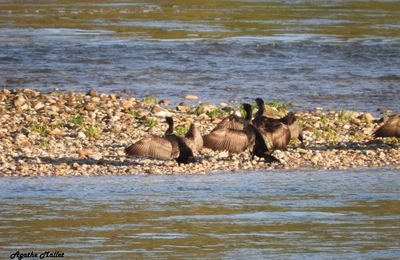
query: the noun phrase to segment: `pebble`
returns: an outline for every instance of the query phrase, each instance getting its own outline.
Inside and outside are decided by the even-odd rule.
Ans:
[[[86,137],[85,133],[83,132],[78,132],[77,137],[81,139],[85,139]]]
[[[198,99],[198,96],[194,95],[187,95],[186,94],[185,99],[196,100]]]

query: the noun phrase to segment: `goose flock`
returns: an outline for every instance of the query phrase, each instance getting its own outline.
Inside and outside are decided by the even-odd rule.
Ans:
[[[180,136],[173,134],[174,128],[173,117],[166,117],[166,122],[169,126],[165,133],[162,137],[154,135],[149,135],[124,149],[127,156],[138,157],[145,157],[165,160],[174,159],[179,163],[189,163],[195,161],[195,157],[201,150],[204,147],[217,151],[226,151],[230,154],[240,153],[247,151],[250,153],[252,159],[256,156],[264,159],[268,162],[278,162],[280,161],[271,154],[275,150],[285,150],[291,139],[299,140],[304,149],[304,143],[302,129],[298,120],[293,112],[291,112],[279,119],[264,116],[265,105],[262,98],[255,99],[258,109],[252,121],[252,108],[250,104],[246,103],[242,104],[245,114],[245,118],[232,114],[226,117],[219,123],[215,127],[210,133],[202,136],[196,123],[191,124],[189,130],[185,136]],[[400,138],[400,115],[393,115],[380,127],[373,133],[374,137],[395,137]]]

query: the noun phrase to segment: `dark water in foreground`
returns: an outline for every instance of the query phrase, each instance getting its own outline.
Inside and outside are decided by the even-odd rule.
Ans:
[[[91,257],[97,259],[144,257],[164,258],[170,256],[180,257],[229,258],[258,258],[265,257],[284,259],[392,259],[400,257],[400,177],[398,170],[375,169],[375,170],[315,172],[266,172],[210,175],[206,176],[127,176],[84,178],[2,178],[0,184],[0,256],[5,259],[13,252],[56,250],[65,252],[66,257]]]
[[[289,1],[268,0],[184,1],[122,1],[110,0],[90,1],[68,0],[18,1],[6,0],[0,2],[0,87],[14,88],[31,87],[46,91],[57,89],[72,89],[76,91],[84,91],[93,88],[106,92],[126,93],[138,97],[154,94],[177,102],[187,93],[198,95],[201,100],[216,103],[233,100],[248,100],[260,95],[269,101],[276,100],[298,103],[298,108],[313,108],[319,106],[341,109],[353,109],[371,112],[382,106],[400,112],[400,1],[343,1],[307,0]]]

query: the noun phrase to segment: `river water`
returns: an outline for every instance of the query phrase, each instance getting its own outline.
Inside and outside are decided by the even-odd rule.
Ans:
[[[9,178],[2,178],[0,184],[0,225],[1,229],[0,244],[0,255],[3,260],[16,251],[25,252],[62,251],[67,259],[81,257],[98,259],[190,257],[213,259],[223,258],[326,259],[392,259],[400,257],[400,176],[398,170],[382,169],[373,170],[313,172],[293,171],[289,172],[277,171],[245,173],[181,176],[133,176]]]
[[[236,0],[214,1],[121,1],[113,0],[89,1],[61,0],[21,1],[5,0],[0,2],[0,87],[12,88],[31,87],[46,91],[57,89],[71,89],[84,92],[92,87],[105,92],[125,93],[132,96],[140,97],[155,95],[178,102],[186,94],[198,95],[201,101],[209,101],[213,103],[248,100],[260,96],[270,101],[275,100],[296,103],[298,108],[312,108],[320,106],[339,109],[352,109],[372,112],[382,106],[399,112],[400,78],[400,1],[339,1],[305,1],[300,0],[286,1]]]

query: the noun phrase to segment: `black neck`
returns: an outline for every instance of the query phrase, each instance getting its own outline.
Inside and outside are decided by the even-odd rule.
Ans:
[[[173,126],[174,128],[172,117],[171,119],[167,119],[167,123],[169,127],[168,128],[165,133],[166,134],[173,134]]]
[[[264,104],[261,105],[257,108],[259,108],[258,113],[262,115],[264,113],[265,109],[265,108]]]
[[[245,108],[244,108],[246,112],[245,121],[249,122],[251,121],[252,115],[251,106],[247,107],[245,105]]]

